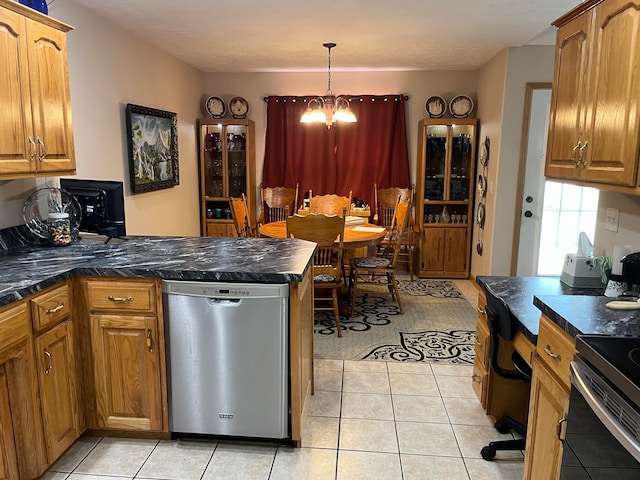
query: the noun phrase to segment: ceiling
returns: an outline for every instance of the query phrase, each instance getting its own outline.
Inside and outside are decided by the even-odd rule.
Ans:
[[[321,45],[329,41],[338,44],[331,52],[331,70],[466,70],[479,68],[503,48],[531,44],[554,44],[555,37],[551,22],[579,4],[579,0],[350,0],[270,0],[73,0],[79,4],[110,20],[124,29],[204,72],[234,72],[323,71],[327,69],[327,50]]]

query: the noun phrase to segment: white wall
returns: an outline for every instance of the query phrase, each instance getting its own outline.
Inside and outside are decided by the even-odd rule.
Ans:
[[[634,251],[640,251],[640,196],[631,195],[614,192],[601,191],[600,193],[594,240],[594,254],[597,256],[612,256],[615,245],[630,245],[634,247]],[[619,225],[618,232],[612,232],[605,229],[606,212],[607,208],[614,208],[619,209]]]

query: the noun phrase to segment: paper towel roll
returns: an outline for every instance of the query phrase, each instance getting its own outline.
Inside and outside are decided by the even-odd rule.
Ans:
[[[633,252],[633,247],[630,245],[615,245],[613,251],[611,265],[611,273],[614,275],[622,275],[622,266],[621,259],[625,256]]]

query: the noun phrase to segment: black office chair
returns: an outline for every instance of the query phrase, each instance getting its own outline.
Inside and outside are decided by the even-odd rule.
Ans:
[[[531,382],[532,369],[515,349],[512,356],[513,369],[504,369],[498,363],[498,354],[501,339],[508,341],[512,339],[516,332],[515,321],[507,304],[487,289],[485,289],[487,304],[485,309],[487,314],[490,337],[489,353],[491,366],[497,375],[509,379]],[[513,430],[524,438],[518,439],[491,442],[480,451],[483,459],[490,461],[495,457],[497,450],[525,450],[526,426],[507,415],[504,415],[493,424],[498,431],[503,434]]]

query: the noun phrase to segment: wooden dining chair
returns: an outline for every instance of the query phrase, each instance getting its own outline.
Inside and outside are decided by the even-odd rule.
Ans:
[[[299,184],[296,184],[295,188],[283,187],[266,187],[260,186],[262,212],[258,221],[259,224],[268,223],[278,221],[284,221],[289,216],[294,214],[298,203],[298,194]]]
[[[242,194],[241,198],[230,197],[229,202],[233,220],[236,231],[238,237],[256,237],[256,229],[251,225],[248,212],[248,208],[245,195]]]
[[[346,208],[346,215],[350,215],[351,202],[352,196],[352,191],[350,191],[348,196],[341,196],[334,194],[319,195],[313,196],[312,189],[309,192],[309,213],[319,213],[327,215],[342,215],[345,208]]]
[[[396,201],[399,195],[401,201],[411,201],[410,210],[413,205],[414,185],[409,188],[392,187],[381,189],[374,183],[374,223],[388,228],[392,224],[394,210]],[[413,281],[414,277],[414,269],[413,262],[415,254],[415,248],[419,234],[419,229],[415,222],[412,214],[410,213],[408,225],[404,232],[401,244],[398,261],[400,263],[405,264],[410,275],[410,280]],[[385,246],[386,241],[379,246],[382,250]]]
[[[404,232],[407,226],[410,211],[411,201],[401,201],[398,196],[394,210],[389,236],[385,247],[378,256],[370,257],[357,257],[353,259],[350,271],[350,280],[349,287],[351,291],[351,315],[354,314],[358,283],[371,283],[381,276],[386,282],[381,285],[386,285],[392,297],[397,303],[401,314],[403,314],[403,308],[395,277],[396,266]],[[375,285],[381,284],[376,280]]]
[[[346,211],[339,215],[309,214],[305,216],[294,215],[286,219],[287,231],[287,237],[297,238],[315,242],[317,246],[314,258],[313,270],[314,282],[314,311],[334,311],[338,337],[342,336],[341,330],[338,297],[341,281],[343,257],[343,246]],[[326,306],[327,301],[331,301],[331,306]]]

